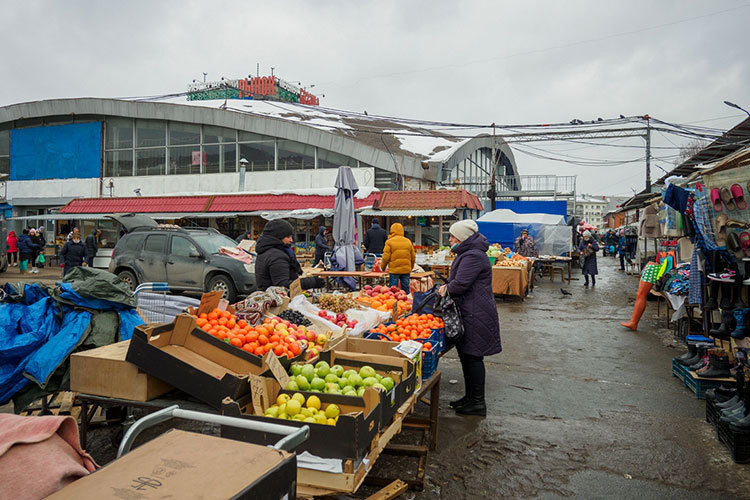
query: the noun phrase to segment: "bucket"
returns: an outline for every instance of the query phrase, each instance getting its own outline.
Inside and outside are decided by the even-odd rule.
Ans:
[[[489,259],[491,266],[494,266],[496,262],[496,257],[489,257]]]

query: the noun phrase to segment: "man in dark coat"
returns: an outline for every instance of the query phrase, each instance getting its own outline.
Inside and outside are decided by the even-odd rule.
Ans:
[[[17,244],[20,257],[20,269],[22,273],[27,273],[29,262],[32,257],[34,250],[38,250],[39,247],[30,240],[28,229],[23,229],[22,233],[18,238]]]
[[[324,261],[325,253],[332,250],[332,247],[329,246],[326,241],[326,233],[327,229],[325,226],[321,226],[315,238],[315,258],[313,266],[316,266],[319,262]]]
[[[88,267],[93,267],[93,262],[96,255],[99,247],[98,243],[101,235],[101,230],[97,230],[90,233],[86,239],[85,244],[87,252],[87,258],[86,262]]]
[[[489,242],[478,230],[476,222],[472,220],[464,220],[451,225],[449,242],[457,256],[452,264],[448,283],[440,288],[441,295],[448,293],[459,303],[464,326],[464,333],[456,346],[462,366],[465,382],[466,396],[449,404],[460,414],[485,416],[486,412],[484,393],[485,379],[485,369],[482,357],[500,353],[502,349],[497,310],[494,296],[492,292],[492,269],[486,252],[489,247]]]
[[[252,235],[250,231],[246,231],[237,236],[235,240],[238,244],[242,241],[246,239],[248,240],[252,240]]]
[[[75,267],[87,265],[88,252],[86,246],[80,239],[80,232],[73,232],[70,240],[66,242],[60,252],[60,257],[64,267],[63,276],[64,276]]]
[[[378,255],[382,255],[385,243],[388,238],[388,232],[384,229],[380,227],[378,218],[373,218],[371,228],[366,232],[363,243],[366,252]]]
[[[288,222],[282,219],[277,219],[267,223],[258,239],[256,247],[257,256],[255,264],[256,285],[259,291],[264,291],[271,286],[279,286],[288,288],[302,273],[301,267],[291,246],[293,239],[293,226]],[[326,283],[320,278],[310,277],[301,279],[300,285],[303,289],[320,288]]]

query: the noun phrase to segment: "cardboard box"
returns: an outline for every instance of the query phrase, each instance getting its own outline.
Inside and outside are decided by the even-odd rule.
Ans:
[[[333,394],[311,393],[319,397],[324,408],[331,403],[338,405],[341,413],[335,426],[291,420],[284,420],[255,413],[251,395],[249,394],[237,400],[225,399],[222,411],[222,415],[298,427],[309,424],[310,436],[306,441],[296,448],[297,452],[307,451],[319,457],[358,461],[367,455],[372,441],[379,431],[380,399],[376,389],[368,389],[361,399]],[[279,439],[275,435],[225,426],[221,426],[221,437],[265,444],[271,444]],[[281,392],[292,395],[293,391],[282,391],[278,383],[273,379],[264,377],[270,401],[264,401],[260,406],[263,411],[273,404]]]
[[[72,354],[70,358],[70,387],[71,391],[87,394],[138,401],[148,401],[173,390],[172,386],[157,378],[143,372],[135,365],[126,361],[126,356],[130,344],[129,340],[86,351]]]
[[[347,337],[340,339],[329,348],[321,353],[320,358],[332,365],[331,359],[335,356],[339,359],[336,363],[349,365],[360,368],[366,364],[378,363],[382,365],[395,364],[400,366],[401,380],[394,388],[396,396],[387,403],[384,401],[384,412],[382,416],[383,424],[387,425],[397,409],[420,387],[421,361],[421,356],[417,356],[416,360],[410,360],[393,349],[399,343],[388,341],[364,339],[360,338]]]
[[[185,314],[177,315],[174,323],[159,325],[142,325],[135,328],[126,358],[128,362],[132,363],[145,372],[158,378],[216,408],[221,409],[223,397],[237,399],[249,392],[248,374],[260,374],[267,369],[262,359],[226,343],[214,337],[195,326],[195,317]]]
[[[59,500],[90,498],[120,500],[124,498],[152,499],[175,498],[267,499],[296,498],[296,455],[259,445],[177,430],[171,430],[114,461],[97,472],[73,482],[48,498]]]

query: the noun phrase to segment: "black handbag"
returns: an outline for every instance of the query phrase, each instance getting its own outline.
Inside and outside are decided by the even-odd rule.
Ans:
[[[438,295],[436,299],[435,307],[440,309],[444,323],[445,334],[447,350],[452,346],[459,342],[464,334],[464,327],[459,305],[457,301],[447,292],[445,296]]]

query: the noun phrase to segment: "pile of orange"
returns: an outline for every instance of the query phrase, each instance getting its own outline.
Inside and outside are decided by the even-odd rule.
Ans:
[[[393,323],[388,325],[382,324],[370,331],[381,333],[385,335],[392,341],[398,342],[406,340],[422,339],[429,338],[432,333],[432,329],[442,328],[444,324],[442,319],[431,314],[415,314],[398,319]]]
[[[365,295],[361,295],[357,297],[358,301],[374,309],[381,311],[392,311],[394,304],[398,303],[398,315],[401,315],[407,312],[411,311],[412,305],[408,300],[396,300],[393,296],[386,294],[380,294],[373,297]]]
[[[237,320],[236,315],[217,309],[207,313],[201,313],[196,320],[197,326],[213,336],[250,353],[261,357],[271,350],[277,356],[291,358],[300,354],[304,347],[298,340],[298,335],[306,330],[285,320],[267,319],[263,324],[256,326],[249,325],[245,320]]]

